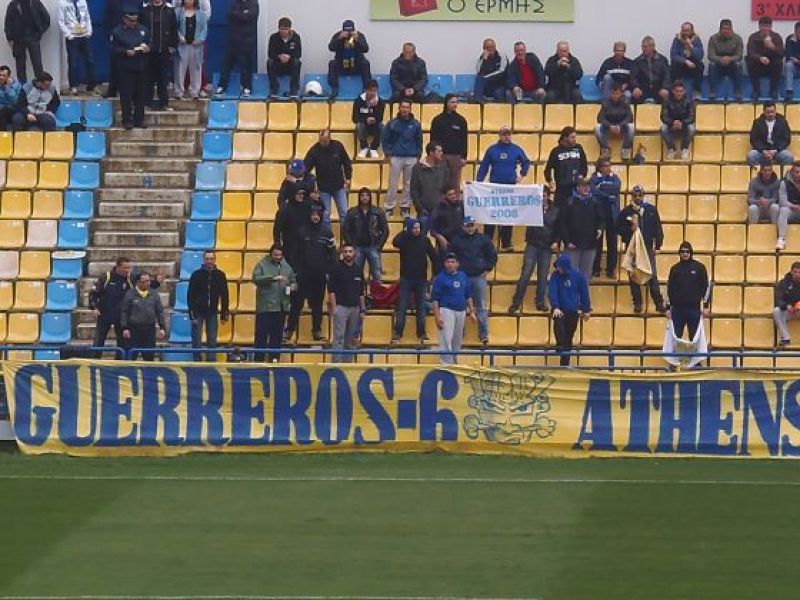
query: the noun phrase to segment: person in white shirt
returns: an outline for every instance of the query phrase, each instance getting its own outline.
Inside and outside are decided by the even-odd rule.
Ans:
[[[76,94],[79,83],[85,83],[87,92],[93,92],[95,88],[94,62],[91,49],[92,23],[91,18],[86,0],[60,0],[58,10],[58,24],[65,37],[68,62],[68,76],[70,92]],[[83,61],[83,82],[79,80],[80,61]]]

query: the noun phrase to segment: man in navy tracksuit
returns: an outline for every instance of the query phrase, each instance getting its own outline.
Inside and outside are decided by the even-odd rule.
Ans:
[[[598,203],[601,211],[605,218],[605,233],[607,253],[606,258],[606,276],[611,279],[615,276],[618,255],[617,248],[617,238],[616,225],[620,212],[620,195],[622,184],[620,178],[611,169],[611,162],[607,159],[600,159],[597,164],[597,170],[590,179],[591,192]],[[603,240],[602,235],[597,241],[597,249],[594,260],[592,274],[595,278],[600,275],[600,269]]]
[[[667,287],[667,317],[671,319],[676,337],[681,337],[685,327],[688,331],[688,339],[693,340],[702,316],[709,316],[710,296],[710,285],[707,271],[704,265],[693,258],[693,249],[690,243],[684,241],[679,247],[679,253],[680,261],[671,267]]]
[[[481,162],[476,179],[483,182],[488,173],[490,183],[516,185],[527,175],[531,164],[523,149],[519,146],[511,142],[511,129],[504,125],[499,132],[499,141],[488,148]],[[500,226],[500,238],[502,250],[507,251],[513,251],[512,241],[512,226]],[[484,234],[493,240],[495,225],[484,225]],[[519,173],[516,169],[520,167]]]
[[[123,23],[115,28],[112,34],[112,46],[116,59],[115,63],[118,70],[118,77],[117,84],[120,97],[122,123],[124,128],[129,130],[135,127],[144,127],[144,111],[146,88],[147,56],[150,51],[150,31],[138,22],[139,14],[126,7],[123,17]]]
[[[591,305],[587,280],[579,271],[572,269],[570,259],[566,254],[562,254],[557,259],[555,264],[556,270],[551,274],[548,286],[548,296],[552,312],[554,333],[556,340],[556,351],[560,353],[560,366],[568,366],[570,361],[568,353],[572,350],[573,339],[580,316],[587,321],[591,315]]]

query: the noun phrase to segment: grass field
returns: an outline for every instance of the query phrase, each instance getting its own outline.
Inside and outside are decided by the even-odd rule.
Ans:
[[[432,455],[189,456],[175,459],[73,459],[0,453],[0,597],[210,597],[290,598],[377,597],[578,599],[583,598],[797,598],[800,551],[800,464],[794,462],[679,460],[540,460],[520,458]]]

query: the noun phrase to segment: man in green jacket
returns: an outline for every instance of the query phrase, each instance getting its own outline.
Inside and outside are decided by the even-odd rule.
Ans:
[[[256,312],[254,344],[256,348],[269,348],[275,350],[269,354],[269,362],[275,362],[279,360],[285,322],[290,306],[290,295],[296,288],[296,276],[292,268],[283,258],[283,248],[275,243],[270,249],[268,254],[254,268],[252,280],[256,288]],[[264,353],[256,353],[255,360],[260,361],[264,359]]]

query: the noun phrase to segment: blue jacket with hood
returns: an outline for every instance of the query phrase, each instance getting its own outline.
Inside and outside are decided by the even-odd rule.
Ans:
[[[561,254],[555,262],[556,270],[551,274],[548,285],[548,297],[552,310],[557,308],[566,313],[575,313],[579,311],[586,313],[591,312],[591,306],[588,285],[585,277],[578,271],[572,269],[569,257],[565,254]]]

